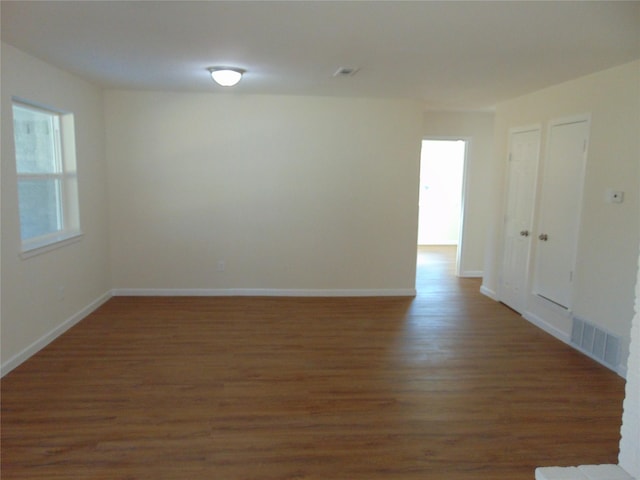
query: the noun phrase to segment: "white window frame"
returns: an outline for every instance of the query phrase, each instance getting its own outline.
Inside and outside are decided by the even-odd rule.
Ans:
[[[20,257],[26,258],[50,251],[80,240],[83,234],[80,229],[79,214],[79,205],[75,151],[75,134],[73,114],[19,98],[12,97],[12,114],[15,107],[44,113],[52,117],[55,172],[51,173],[30,173],[20,172],[16,152],[16,174],[17,184],[25,180],[57,180],[58,191],[56,208],[58,212],[59,223],[56,231],[43,235],[22,239],[22,225],[20,231],[21,246]]]

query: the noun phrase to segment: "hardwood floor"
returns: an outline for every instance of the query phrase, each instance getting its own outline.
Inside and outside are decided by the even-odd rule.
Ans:
[[[511,310],[479,294],[480,280],[454,278],[451,248],[433,248],[420,252],[417,298],[115,298],[2,380],[2,479],[340,479],[533,480],[535,466],[617,463],[624,380],[528,323]]]

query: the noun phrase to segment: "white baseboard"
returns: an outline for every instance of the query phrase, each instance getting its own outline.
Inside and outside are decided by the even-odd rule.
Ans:
[[[625,379],[627,379],[627,366],[622,364],[618,366],[615,371],[619,376]]]
[[[493,300],[498,301],[498,296],[496,292],[490,289],[484,285],[483,284],[480,288],[480,292],[484,295],[492,299]]]
[[[98,298],[82,309],[20,352],[9,359],[0,367],[2,377],[42,349],[54,340],[86,317],[111,298],[112,295],[110,291],[102,295]]]
[[[570,334],[563,331],[554,326],[540,317],[530,312],[526,312],[521,316],[531,323],[558,339],[570,346],[572,346],[570,343]]]
[[[543,330],[575,350],[585,355],[613,371],[623,378],[626,378],[627,370],[626,365],[620,365],[614,369],[589,353],[577,347],[571,343],[571,335],[559,329],[540,317],[530,312],[525,312],[522,317],[539,328]]]
[[[246,289],[242,288],[236,289],[140,289],[136,288],[130,289],[125,288],[123,289],[115,289],[111,292],[113,296],[266,296],[275,297],[279,296],[284,297],[357,297],[388,296],[412,297],[416,296],[416,289]]]
[[[469,271],[464,271],[460,272],[459,276],[465,278],[482,278],[483,276],[483,271],[467,270]]]

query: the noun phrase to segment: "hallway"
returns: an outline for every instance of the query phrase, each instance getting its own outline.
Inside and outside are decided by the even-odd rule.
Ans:
[[[455,276],[456,258],[457,245],[443,245],[441,246],[418,246],[417,257],[416,288],[419,296],[425,295],[434,290],[441,289],[445,284],[449,287],[458,286],[467,283],[479,285],[480,279],[460,279]]]

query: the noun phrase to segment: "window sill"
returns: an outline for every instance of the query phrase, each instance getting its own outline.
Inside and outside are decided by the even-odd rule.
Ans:
[[[83,236],[82,232],[77,231],[68,233],[60,234],[53,237],[49,237],[39,242],[35,242],[27,245],[23,244],[23,248],[19,255],[21,259],[27,259],[77,242],[81,240]]]

